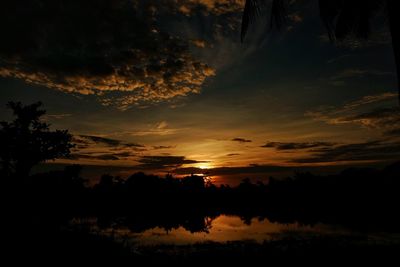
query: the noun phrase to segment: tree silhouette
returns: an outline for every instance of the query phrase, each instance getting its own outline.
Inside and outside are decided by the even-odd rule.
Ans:
[[[13,114],[16,118],[11,122],[0,121],[0,145],[1,149],[0,154],[0,166],[2,176],[9,177],[14,176],[20,178],[26,178],[29,174],[33,166],[44,161],[58,158],[68,156],[73,145],[71,143],[72,136],[65,130],[50,131],[49,124],[41,121],[41,117],[45,114],[45,110],[40,109],[43,103],[39,102],[29,105],[23,105],[19,102],[9,102],[6,106],[13,111]]]
[[[388,22],[392,40],[392,45],[396,64],[397,76],[398,81],[400,78],[400,38],[398,29],[399,21],[397,11],[396,0],[319,0],[319,9],[321,18],[328,32],[329,37],[332,42],[341,41],[350,36],[362,39],[368,39],[370,35],[371,29],[370,25],[371,19],[383,10]],[[286,23],[288,16],[288,7],[292,1],[286,0],[272,0],[270,15],[270,27],[279,29]],[[243,13],[241,39],[243,41],[247,32],[249,25],[254,22],[261,12],[261,5],[265,4],[268,0],[246,0],[245,7]],[[399,99],[400,102],[400,83],[398,82]]]

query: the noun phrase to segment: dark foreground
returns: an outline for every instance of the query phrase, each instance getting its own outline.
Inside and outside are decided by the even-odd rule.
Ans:
[[[337,175],[317,176],[307,173],[283,180],[270,179],[268,184],[253,183],[246,178],[238,187],[215,186],[204,177],[193,175],[181,179],[168,175],[164,178],[137,172],[125,180],[107,175],[102,176],[98,184],[93,187],[86,186],[81,176],[79,166],[69,166],[66,170],[29,176],[9,176],[0,188],[6,209],[2,214],[6,225],[2,229],[7,237],[1,239],[4,248],[2,261],[11,262],[13,266],[26,265],[74,266],[83,264],[91,266],[108,264],[112,266],[182,266],[237,265],[248,266],[294,264],[302,264],[323,266],[327,265],[372,264],[379,266],[399,266],[400,243],[398,238],[400,219],[398,215],[398,204],[400,200],[400,163],[395,163],[381,170],[367,169],[348,169]],[[224,213],[241,217],[245,223],[251,223],[252,218],[261,217],[280,224],[297,223],[304,225],[322,224],[344,226],[352,233],[362,233],[347,235],[299,235],[292,233],[260,244],[252,241],[234,241],[223,243],[199,243],[192,245],[155,245],[151,246],[118,240],[85,230],[71,229],[65,226],[74,218],[96,217],[100,229],[125,227],[136,233],[155,228],[172,229],[182,226],[191,233],[207,231],[208,227],[205,218],[215,218]],[[377,239],[370,233],[385,233],[386,238]]]
[[[1,189],[7,209],[3,214],[7,226],[2,227],[8,238],[2,239],[5,263],[10,257],[13,267],[25,264],[33,265],[72,266],[84,264],[91,266],[108,264],[112,266],[179,266],[238,265],[247,266],[295,264],[302,264],[323,266],[328,265],[371,264],[379,266],[399,266],[400,243],[398,237],[399,229],[398,206],[400,195],[400,162],[382,170],[362,169],[351,169],[334,176],[318,177],[308,174],[298,175],[292,179],[272,180],[267,184],[254,184],[247,180],[234,188],[207,184],[203,177],[191,176],[179,179],[169,176],[163,178],[136,173],[125,181],[109,176],[103,176],[99,183],[91,188],[85,186],[77,168],[69,168],[64,171],[38,175],[23,179],[10,179],[11,183]],[[192,245],[158,245],[148,246],[94,234],[84,230],[66,228],[67,223],[74,217],[97,217],[101,228],[127,227],[134,232],[141,232],[152,228],[174,229],[181,226],[193,233],[208,230],[204,218],[209,217],[214,218],[222,214],[235,215],[250,223],[253,217],[262,217],[281,224],[297,222],[306,225],[321,223],[345,226],[352,232],[362,234],[340,235],[299,235],[292,233],[260,244],[252,241],[234,241],[223,243],[199,243]],[[377,239],[370,233],[384,233],[385,238]]]
[[[23,231],[16,235],[12,243],[6,247],[11,250],[5,254],[11,257],[14,266],[24,263],[56,266],[88,264],[92,266],[99,264],[108,264],[115,266],[204,266],[217,264],[251,266],[293,264],[311,264],[320,266],[346,264],[373,264],[379,266],[399,266],[400,242],[389,239],[375,239],[364,235],[356,236],[320,235],[306,236],[291,234],[261,244],[250,241],[235,241],[224,243],[209,242],[190,245],[166,245],[144,246],[137,244],[129,244],[107,237],[89,234],[85,232],[49,229],[44,230],[36,229],[35,233]]]

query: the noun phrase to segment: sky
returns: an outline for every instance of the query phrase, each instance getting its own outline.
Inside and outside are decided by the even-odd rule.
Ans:
[[[311,171],[317,173],[332,173],[353,166],[383,166],[400,159],[400,111],[397,98],[397,81],[389,29],[379,15],[373,23],[373,32],[368,42],[350,38],[336,45],[330,42],[319,17],[317,1],[291,1],[287,23],[281,31],[269,30],[268,16],[262,16],[251,26],[244,42],[240,43],[240,28],[244,0],[109,0],[65,1],[36,0],[29,2],[6,0],[0,10],[0,93],[1,99],[0,120],[10,120],[10,113],[4,106],[9,101],[20,101],[26,104],[42,101],[47,112],[44,118],[54,129],[68,129],[76,145],[69,158],[47,162],[41,168],[59,168],[68,164],[82,164],[85,177],[95,178],[105,173],[126,177],[137,171],[162,175],[169,173],[179,176],[194,174],[209,174],[216,184],[236,184],[246,177],[262,181],[271,176],[288,176],[297,171]],[[262,9],[267,13],[268,5]]]

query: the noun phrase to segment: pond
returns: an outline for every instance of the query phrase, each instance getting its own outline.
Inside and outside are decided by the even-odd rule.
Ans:
[[[323,224],[307,225],[303,225],[296,223],[291,223],[285,224],[272,222],[265,218],[253,218],[249,220],[245,220],[237,216],[229,215],[220,215],[214,218],[208,217],[203,218],[204,227],[194,230],[183,223],[178,225],[174,225],[169,227],[156,225],[145,227],[137,227],[134,220],[127,224],[122,223],[123,219],[117,220],[106,226],[102,226],[98,218],[76,218],[70,222],[73,227],[86,227],[92,233],[98,235],[111,237],[118,240],[132,242],[142,245],[160,245],[164,244],[183,245],[207,242],[218,242],[241,241],[249,240],[260,243],[271,240],[275,240],[288,235],[312,235],[345,234],[350,232],[340,227],[329,226]]]

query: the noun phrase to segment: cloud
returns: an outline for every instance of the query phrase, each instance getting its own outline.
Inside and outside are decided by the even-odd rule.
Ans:
[[[122,141],[114,139],[107,138],[98,136],[88,135],[80,135],[74,138],[74,142],[79,143],[89,143],[86,141],[90,141],[97,144],[100,144],[114,147],[115,146],[120,146],[122,142]],[[83,138],[83,142],[81,141]]]
[[[391,128],[395,127],[396,128],[400,127],[400,108],[396,107],[390,108],[381,108],[373,110],[369,112],[362,113],[357,115],[348,117],[347,120],[349,122],[358,123],[366,127],[378,129],[387,128]]]
[[[330,147],[335,145],[335,143],[325,142],[305,142],[301,143],[289,142],[268,142],[264,145],[260,147],[267,148],[274,148],[277,150],[298,150],[315,148],[322,147]]]
[[[154,16],[155,10],[146,1],[124,0],[103,1],[93,0],[63,0],[59,1],[47,0],[29,1],[25,3],[11,0],[2,1],[0,16],[0,34],[3,38],[0,47],[0,76],[18,78],[27,82],[44,86],[77,95],[95,95],[103,105],[113,105],[124,110],[137,103],[165,101],[177,97],[199,92],[206,78],[214,75],[216,71],[204,63],[194,58],[189,48],[189,41],[183,38],[171,35],[160,29]],[[197,4],[207,4],[209,1],[201,1]],[[214,4],[217,9],[220,5]]]
[[[136,148],[138,150],[143,150],[140,148],[145,148],[145,145],[140,144],[136,143],[132,143],[128,142],[127,143],[123,143],[123,146],[129,148]]]
[[[126,152],[126,151],[124,152],[114,153],[113,155],[118,157],[125,158],[135,155],[130,152]]]
[[[400,127],[399,128],[395,128],[387,131],[384,133],[389,136],[393,136],[400,137]]]
[[[96,151],[81,150],[77,150],[69,156],[68,159],[72,159],[76,160],[83,159],[95,160],[110,161],[114,161],[133,157],[136,155],[130,151],[123,151],[117,152],[120,150]]]
[[[131,142],[127,142],[120,140],[103,137],[99,136],[91,135],[73,135],[73,142],[75,146],[72,150],[71,156],[65,159],[68,160],[83,160],[91,162],[91,164],[102,164],[98,161],[109,161],[128,160],[133,162],[138,156],[137,154],[149,150],[143,145]]]
[[[397,98],[398,97],[398,93],[391,92],[387,92],[382,94],[365,96],[358,100],[347,103],[344,107],[344,109],[352,109],[361,106],[378,102],[380,102]]]
[[[290,20],[291,21],[295,23],[299,23],[303,22],[304,19],[300,14],[296,13],[291,13],[293,14],[289,14],[288,17]]]
[[[71,115],[73,114],[65,113],[63,114],[46,114],[42,117],[46,120],[50,120],[54,119],[56,120],[63,119],[69,117],[73,116]]]
[[[162,146],[153,146],[154,151],[155,150],[168,149],[175,148],[175,146],[164,146],[160,145]]]
[[[346,69],[335,75],[331,77],[332,80],[336,80],[352,78],[357,77],[357,78],[361,78],[367,76],[380,76],[393,75],[393,73],[392,72],[388,72],[376,70],[371,70],[361,69],[353,68],[355,69],[348,68],[350,69]]]
[[[241,154],[237,153],[232,153],[225,155],[228,157],[238,156]]]
[[[157,135],[167,135],[174,134],[180,129],[175,129],[170,127],[168,123],[165,121],[161,121],[149,126],[149,128],[145,130],[141,130],[129,132],[130,135],[134,136],[138,136]]]
[[[73,141],[74,143],[81,144],[88,144],[88,146],[91,142],[93,144],[104,145],[112,147],[116,147],[120,146],[132,148],[144,148],[145,146],[140,144],[128,142],[125,142],[120,140],[91,135],[75,135]]]
[[[206,41],[198,39],[194,39],[196,40],[192,40],[192,44],[199,48],[205,48],[207,44]]]
[[[332,84],[336,86],[342,86],[346,84],[346,80],[357,78],[363,78],[367,76],[382,76],[393,75],[393,73],[391,72],[382,71],[378,70],[373,70],[353,68],[347,68],[349,69],[344,69],[344,70],[331,77],[330,76],[331,84]]]
[[[330,64],[335,63],[339,61],[341,61],[345,59],[346,59],[352,55],[348,54],[343,54],[345,55],[341,55],[337,57],[332,58],[326,62],[328,63],[326,64]]]
[[[400,108],[397,106],[392,106],[392,102],[396,101],[397,97],[397,93],[389,92],[377,95],[366,96],[354,101],[346,103],[342,106],[326,107],[322,107],[317,110],[306,112],[306,116],[313,118],[315,120],[324,122],[333,125],[352,124],[379,131],[383,134],[388,134],[396,132],[400,127]],[[391,104],[389,105],[381,105],[386,102]]]
[[[110,161],[115,161],[121,159],[116,155],[112,154],[108,154],[90,155],[77,153],[73,153],[67,158],[70,159],[78,160],[83,159],[95,160]]]
[[[203,169],[194,167],[182,168],[178,168],[173,171],[174,173],[183,175],[195,173],[202,174],[206,174],[212,176],[237,175],[242,174],[264,174],[280,172],[294,170],[297,168],[295,167],[280,166],[272,165],[262,165],[252,164],[247,166],[231,167],[222,167],[207,169]]]
[[[236,138],[231,139],[231,141],[235,142],[244,143],[249,143],[253,141],[248,139],[238,137]]]
[[[243,9],[245,0],[178,0],[176,5],[178,10],[182,13],[186,15],[190,16],[201,10],[208,15],[222,15],[230,13],[240,13]]]
[[[295,159],[290,162],[297,163],[325,163],[329,162],[360,161],[376,161],[393,160],[400,159],[400,142],[388,142],[380,140],[375,141],[364,142],[360,143],[346,144],[330,147],[318,148],[312,151],[314,155],[303,158]]]
[[[135,166],[136,168],[157,170],[158,169],[175,168],[179,167],[185,164],[187,164],[204,163],[208,161],[200,161],[188,159],[186,157],[182,156],[143,156],[137,161],[141,164]]]

